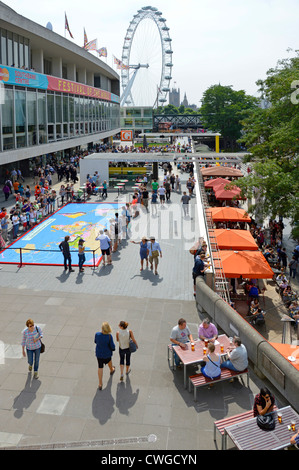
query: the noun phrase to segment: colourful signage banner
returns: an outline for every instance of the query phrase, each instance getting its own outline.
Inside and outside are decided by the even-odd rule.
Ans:
[[[12,67],[0,66],[0,81],[12,85],[16,85],[42,89],[47,89],[48,85],[48,80],[46,75],[36,73],[33,71],[29,71],[21,69],[14,68]]]
[[[120,103],[120,98],[116,95],[104,90],[79,83],[47,75],[40,74],[33,71],[29,71],[0,65],[0,81],[10,85],[16,85],[28,87],[67,93],[99,99],[109,101]]]

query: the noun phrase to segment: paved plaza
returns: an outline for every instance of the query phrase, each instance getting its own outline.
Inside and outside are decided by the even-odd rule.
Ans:
[[[167,359],[167,348],[171,330],[180,317],[185,317],[195,337],[200,320],[193,296],[191,273],[194,258],[187,251],[198,237],[195,197],[191,201],[191,218],[181,218],[180,194],[172,193],[171,202],[158,210],[157,216],[144,214],[133,222],[131,236],[155,235],[161,245],[163,256],[160,262],[157,276],[147,269],[140,273],[139,247],[126,240],[113,258],[112,267],[86,268],[84,274],[64,272],[63,267],[2,265],[0,273],[1,360],[0,369],[0,446],[6,448],[44,448],[50,445],[67,449],[142,450],[214,450],[221,447],[221,440],[218,435],[216,445],[213,439],[213,421],[253,408],[254,397],[263,383],[250,369],[249,389],[239,381],[219,383],[210,389],[205,387],[198,392],[198,401],[194,403],[193,396],[183,385],[183,370],[171,371]],[[113,356],[116,373],[110,377],[108,367],[104,369],[103,390],[98,392],[97,363],[94,352],[94,333],[100,330],[103,321],[108,321],[112,327],[114,338],[120,320],[127,321],[139,344],[139,350],[132,355],[132,372],[120,383],[118,346]],[[23,358],[20,344],[22,331],[28,318],[32,318],[43,330],[46,349],[40,360],[39,378],[35,380],[28,370],[27,360]],[[117,194],[110,192],[108,202],[117,202]],[[282,397],[276,397],[278,407],[286,404]],[[189,367],[188,374],[193,374],[198,367]],[[188,175],[181,175],[183,188]],[[124,195],[129,199],[129,191]]]

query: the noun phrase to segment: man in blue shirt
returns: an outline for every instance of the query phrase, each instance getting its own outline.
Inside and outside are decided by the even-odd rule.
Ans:
[[[150,237],[150,241],[148,243],[149,257],[150,265],[150,269],[153,270],[153,262],[155,265],[155,275],[158,275],[157,268],[159,261],[159,255],[162,259],[162,252],[159,243],[155,241],[155,237]]]

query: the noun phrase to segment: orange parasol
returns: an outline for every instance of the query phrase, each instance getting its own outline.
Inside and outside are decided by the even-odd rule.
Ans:
[[[217,186],[222,184],[226,184],[231,183],[231,181],[224,178],[215,178],[210,180],[209,180],[204,183],[204,186],[207,188],[213,188],[213,189]]]
[[[226,176],[243,177],[243,175],[242,171],[235,168],[230,167],[218,166],[215,166],[211,167],[206,167],[201,169],[201,172],[203,176]]]
[[[224,189],[225,185],[226,184],[221,184],[213,188],[215,189],[214,190],[216,199],[220,200],[237,199],[244,199],[241,195],[241,190],[239,187],[235,186],[233,188],[229,189]]]
[[[214,233],[216,237],[218,246],[220,249],[227,250],[233,249],[234,250],[258,250],[258,247],[253,237],[249,231],[245,230],[223,229],[214,229]]]
[[[245,210],[243,209],[231,207],[211,207],[207,209],[211,214],[214,223],[215,222],[227,221],[236,222],[251,222],[251,219]]]
[[[293,345],[281,343],[270,342],[271,345],[283,356],[298,370],[299,370],[299,346],[297,345]]]
[[[245,250],[243,251],[221,250],[219,252],[224,273],[227,278],[238,278],[241,276],[248,279],[268,279],[273,277],[273,271],[260,251],[249,251]],[[214,264],[216,268],[219,267],[219,261],[214,258]],[[216,257],[217,253],[213,256]]]

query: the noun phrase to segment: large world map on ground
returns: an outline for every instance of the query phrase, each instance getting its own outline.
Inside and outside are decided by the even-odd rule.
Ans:
[[[84,239],[86,261],[84,266],[98,266],[101,260],[100,242],[96,239],[101,229],[108,228],[109,230],[110,219],[114,217],[119,208],[118,204],[108,203],[71,203],[64,206],[52,215],[30,230],[26,232],[0,253],[0,263],[19,264],[22,256],[22,264],[49,265],[63,265],[63,256],[59,249],[60,242],[63,241],[66,235],[70,236],[69,242],[73,265],[78,265],[78,242],[80,238]]]

